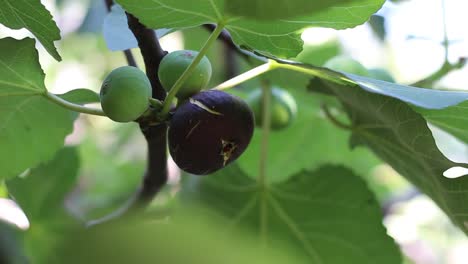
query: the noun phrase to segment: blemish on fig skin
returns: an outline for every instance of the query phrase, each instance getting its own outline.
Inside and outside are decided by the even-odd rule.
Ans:
[[[190,136],[199,125],[200,125],[201,121],[198,121],[190,130],[187,134],[185,138],[186,139],[188,139]]]
[[[237,147],[237,146],[234,142],[228,141],[221,139],[222,148],[221,151],[220,155],[223,157],[223,166],[225,166],[227,162],[231,157],[233,152]]]
[[[218,115],[222,116],[223,114],[219,112],[213,110],[208,107],[201,102],[197,100],[190,98],[189,97],[189,101],[190,103],[195,105],[211,114]]]

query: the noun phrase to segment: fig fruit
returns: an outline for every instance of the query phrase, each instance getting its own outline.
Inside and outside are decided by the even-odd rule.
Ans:
[[[285,128],[289,126],[297,116],[297,105],[295,100],[293,96],[287,91],[278,87],[273,87],[271,90],[271,108],[270,106],[271,121],[270,126],[272,130],[280,130]],[[263,121],[262,108],[263,110],[262,89],[257,89],[252,91],[246,100],[247,102],[254,112],[256,125],[261,128]]]
[[[129,122],[134,120],[141,116],[149,107],[149,99],[152,95],[152,90],[150,82],[145,73],[135,67],[128,66],[124,66],[115,69],[107,75],[101,87],[100,94],[101,105],[104,112],[110,119],[119,122]]]
[[[175,51],[168,54],[161,60],[158,71],[158,76],[161,83],[164,88],[169,91],[178,79],[198,54],[198,51],[186,50],[178,50],[180,51]],[[211,77],[212,71],[211,63],[206,56],[204,56],[189,77],[178,91],[176,97],[180,99],[185,99],[197,93],[208,85]]]
[[[171,156],[177,165],[183,170],[192,174],[201,175],[210,174],[224,167],[239,157],[247,147],[252,137],[254,128],[254,119],[252,111],[249,107],[242,99],[224,92],[216,90],[207,90],[199,93],[189,98],[177,108],[170,121],[168,135],[169,148]]]
[[[337,71],[342,71],[342,72],[354,74],[364,76],[369,76],[369,73],[367,69],[360,63],[352,58],[348,56],[343,55],[339,55],[332,58],[327,61],[324,65],[324,67]]]

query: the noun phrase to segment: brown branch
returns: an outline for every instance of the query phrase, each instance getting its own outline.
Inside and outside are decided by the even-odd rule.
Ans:
[[[125,216],[133,216],[135,212],[146,207],[153,199],[163,186],[166,184],[168,175],[167,166],[167,123],[161,123],[154,125],[143,119],[139,121],[140,128],[147,142],[148,156],[147,167],[141,185],[132,197],[125,205],[113,213],[102,218],[87,223],[88,227],[120,219]],[[159,81],[157,74],[159,64],[166,52],[162,50],[160,46],[154,30],[147,28],[142,24],[132,15],[127,13],[129,27],[136,38],[145,63],[146,73],[152,84],[153,96],[159,100],[164,100],[166,93]]]
[[[146,73],[151,82],[153,89],[153,97],[157,99],[162,100],[166,97],[166,93],[161,84],[158,78],[158,72],[159,64],[162,59],[167,53],[161,47],[157,38],[155,31],[151,29],[146,28],[143,24],[140,23],[138,19],[131,14],[127,13],[128,22],[130,30],[132,31],[136,38],[142,55],[144,60],[145,64]]]
[[[138,193],[137,200],[144,204],[151,202],[157,192],[166,184],[168,172],[167,170],[166,137],[167,127],[166,123],[161,123],[154,126],[140,124],[140,128],[146,139],[147,143],[148,155],[147,168],[143,180],[142,185]]]

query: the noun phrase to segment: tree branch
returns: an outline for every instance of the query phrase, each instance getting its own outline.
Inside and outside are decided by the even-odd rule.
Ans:
[[[143,24],[140,23],[138,19],[131,14],[127,13],[128,23],[130,29],[136,37],[140,50],[144,60],[145,64],[146,73],[152,85],[153,89],[153,97],[162,101],[166,98],[166,93],[161,84],[158,77],[158,72],[159,64],[162,59],[167,53],[161,47],[157,38],[155,31],[151,29],[146,28]]]
[[[167,126],[164,122],[154,126],[149,123],[144,122],[140,122],[140,128],[147,142],[148,150],[148,154],[147,169],[143,178],[142,184],[136,196],[136,203],[143,206],[149,203],[157,193],[167,182],[167,152],[166,148],[167,144],[166,140]],[[139,22],[137,18],[132,15],[127,13],[129,27],[135,36],[145,63],[146,73],[152,85],[153,97],[159,100],[164,100],[166,96],[166,92],[162,86],[157,75],[160,62],[167,53],[161,47],[154,30],[147,28]]]
[[[465,66],[466,62],[466,58],[462,57],[463,58],[459,58],[459,59],[456,63],[452,64],[447,61],[445,61],[443,65],[435,72],[429,76],[423,79],[412,84],[410,86],[429,88],[436,82],[443,78],[445,76],[452,71],[460,69]]]
[[[154,125],[146,120],[143,119],[139,121],[140,128],[147,142],[148,155],[147,168],[142,180],[142,184],[131,198],[127,202],[127,203],[115,212],[100,219],[88,222],[88,227],[111,221],[117,220],[124,216],[131,216],[141,209],[145,208],[153,199],[155,196],[166,183],[168,178],[167,163],[167,123],[159,123]],[[130,30],[132,31],[136,38],[145,63],[146,73],[152,85],[153,97],[159,100],[164,100],[166,93],[160,83],[157,75],[159,63],[166,53],[160,46],[154,30],[148,29],[142,24],[132,15],[127,13],[128,22]]]
[[[143,178],[142,184],[135,197],[137,207],[148,205],[162,187],[166,184],[168,175],[167,174],[167,127],[166,123],[161,123],[154,125],[144,122],[140,122],[140,128],[147,142],[148,154],[147,169]],[[146,73],[152,85],[153,97],[159,100],[164,100],[166,96],[166,92],[162,86],[157,75],[160,62],[167,53],[161,47],[154,30],[147,28],[139,22],[137,18],[132,15],[127,13],[129,27],[135,36],[145,63]]]
[[[140,124],[141,130],[145,137],[147,142],[148,156],[147,167],[142,184],[138,193],[137,199],[140,203],[145,204],[151,202],[157,192],[166,184],[168,172],[167,171],[167,157],[166,144],[167,146],[166,137],[167,127],[166,123],[161,123],[155,126],[151,126],[144,124]]]

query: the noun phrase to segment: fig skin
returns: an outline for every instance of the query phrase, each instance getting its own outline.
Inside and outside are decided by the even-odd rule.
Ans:
[[[178,79],[198,54],[198,51],[186,50],[178,50],[180,51],[175,51],[168,54],[161,60],[158,71],[158,77],[162,85],[167,92],[169,91]],[[192,73],[177,92],[176,97],[180,99],[185,99],[197,93],[203,89],[206,88],[210,80],[212,73],[212,67],[210,62],[206,56],[203,57]]]
[[[152,90],[150,82],[145,73],[135,67],[128,66],[124,66],[115,69],[107,75],[101,87],[100,94],[101,105],[104,112],[109,118],[117,122],[129,122],[134,120],[141,116],[149,107],[149,99],[152,95]]]
[[[199,175],[204,175],[212,173],[224,167],[236,159],[244,152],[251,140],[254,129],[254,117],[250,108],[242,99],[224,92],[215,90],[207,90],[199,93],[191,97],[184,103],[180,105],[172,116],[169,126],[168,137],[170,154],[177,165],[183,170],[192,174]]]
[[[273,87],[271,90],[271,119],[270,128],[277,131],[284,129],[290,126],[295,119],[297,115],[297,105],[295,100],[293,96],[287,91],[278,87]],[[262,111],[263,107],[262,94],[262,89],[256,89],[250,93],[246,100],[247,102],[254,112],[256,125],[258,127],[262,127],[263,120]]]

